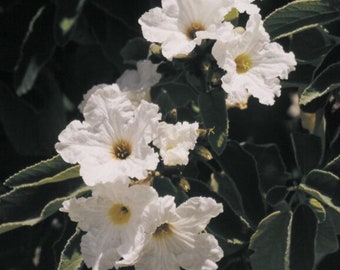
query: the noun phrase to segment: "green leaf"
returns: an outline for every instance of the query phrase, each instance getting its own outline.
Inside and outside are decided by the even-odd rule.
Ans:
[[[298,167],[303,175],[307,175],[311,170],[317,168],[320,164],[322,156],[322,147],[320,138],[316,136],[310,134],[306,134],[300,133],[294,132],[296,133],[291,133],[291,138],[293,146],[295,158]]]
[[[194,88],[190,85],[184,73],[180,70],[172,71],[174,70],[168,70],[164,72],[176,73],[176,77],[162,78],[160,82],[153,86],[151,90],[151,95],[152,99],[159,105],[161,109],[163,114],[165,114],[174,108],[179,108],[187,106],[191,102],[197,99]],[[165,65],[161,68],[168,68],[172,69],[174,67]]]
[[[80,230],[76,230],[76,231],[68,241],[61,255],[59,264],[57,269],[60,270],[76,270],[80,269],[81,266],[83,261],[81,254],[80,248],[80,244],[81,238],[83,234]]]
[[[326,210],[322,204],[317,200],[313,198],[309,198],[307,202],[306,203],[314,212],[314,213],[317,218],[319,223],[321,223],[325,221],[327,217],[326,212]]]
[[[329,209],[326,209],[325,221],[318,224],[318,230],[316,240],[316,258],[319,258],[336,251],[339,249],[339,246],[335,228],[336,228],[331,216],[330,213]]]
[[[334,209],[329,207],[328,209],[327,207],[327,212],[328,218],[329,216],[333,224],[335,229],[335,233],[338,235],[340,235],[340,216],[339,212],[334,210]]]
[[[150,43],[145,40],[146,39],[139,37],[135,37],[137,38],[130,39],[127,43],[123,48],[120,53],[123,58],[123,63],[126,64],[132,65],[136,65],[137,61],[147,59],[148,53],[149,51]]]
[[[312,209],[308,205],[301,205],[294,211],[291,229],[290,238],[290,254],[289,252],[290,259],[289,270],[308,270],[313,269],[315,256],[315,241],[317,230],[317,219]]]
[[[71,178],[75,178],[79,176],[78,167],[71,164],[67,163],[58,155],[57,155],[52,158],[33,165],[26,168],[13,175],[6,180],[4,184],[9,187],[17,187],[23,185],[36,185],[45,184],[46,182],[59,181]]]
[[[329,37],[329,35],[326,30],[320,27],[316,27],[294,34],[292,38],[290,50],[294,52],[296,59],[304,62],[306,61],[312,63],[318,63],[315,61],[321,61],[319,60],[333,45],[333,43]],[[308,50],[306,50],[306,43],[308,43]]]
[[[264,19],[264,26],[267,31],[270,35],[272,39],[275,39],[287,36],[300,31],[315,27],[320,24],[324,24],[339,18],[339,11],[324,1],[316,0],[297,0],[299,1],[294,1],[281,8],[277,9]]]
[[[283,80],[281,83],[283,88],[294,87],[304,88],[308,86],[310,83],[312,79],[315,68],[316,67],[311,64],[299,64],[295,67],[297,68],[289,74],[289,79],[287,80]]]
[[[247,218],[244,209],[242,199],[242,197],[233,181],[229,176],[224,173],[220,173],[216,172],[211,175],[211,177],[210,186],[212,190],[216,192],[226,200],[235,213],[236,213],[244,219],[247,220]]]
[[[248,222],[234,212],[227,201],[221,196],[210,189],[208,185],[197,179],[191,178],[186,178],[190,185],[190,189],[187,193],[188,197],[201,196],[214,198],[218,203],[223,203],[223,213],[212,219],[209,224],[209,228],[212,233],[217,236],[224,241],[227,241],[231,239],[238,240],[241,242],[246,241],[250,236],[251,230]]]
[[[284,200],[288,194],[288,191],[286,186],[282,186],[278,185],[279,186],[274,186],[268,190],[268,191],[265,198],[267,203],[271,205],[271,206],[275,206],[277,205]]]
[[[324,204],[332,208],[340,214],[340,184],[339,177],[335,175],[330,172],[319,170],[312,170],[307,176],[304,183],[300,184],[299,187],[300,189],[309,194]]]
[[[49,3],[40,8],[30,22],[29,28],[21,48],[20,57],[17,63],[14,74],[16,87],[16,93],[19,95],[23,95],[31,90],[39,73],[52,56],[56,45],[54,40],[52,27],[53,23],[54,12],[52,3]]]
[[[86,0],[56,0],[56,8],[54,24],[54,35],[55,39],[59,45],[64,46],[69,40],[73,29],[76,24],[79,17],[81,13]]]
[[[161,176],[159,177],[154,177],[152,186],[156,189],[159,195],[160,196],[164,196],[169,195],[176,196],[176,194],[178,191],[178,190],[173,184],[170,179],[166,177]]]
[[[340,175],[340,155],[337,156],[337,157],[332,160],[328,163],[326,165],[323,169],[323,170],[332,172],[333,173],[336,175]]]
[[[289,258],[288,253],[290,245],[290,238],[289,240],[292,220],[292,212],[281,212],[277,211],[269,215],[260,222],[256,231],[251,238],[249,248],[256,252],[250,257],[252,268],[254,270],[290,270],[289,265]]]
[[[84,9],[84,13],[89,21],[92,31],[97,40],[100,47],[106,59],[116,66],[119,70],[123,70],[123,62],[120,53],[121,50],[129,39],[132,37],[130,31],[129,26],[122,21],[110,16],[101,9],[91,0],[91,8]]]
[[[318,75],[307,88],[304,89],[301,95],[300,100],[300,104],[305,105],[309,104],[313,101],[316,102],[320,98],[324,97],[327,94],[331,93],[332,91],[340,88],[340,80],[338,75],[340,74],[340,61],[329,66]]]
[[[225,102],[225,92],[221,89],[216,89],[206,93],[201,93],[198,100],[199,104],[200,111],[204,126],[207,129],[211,129],[211,131],[208,135],[208,139],[209,143],[214,151],[219,155],[223,152],[226,146],[228,133],[228,117]]]
[[[82,179],[78,177],[78,178],[69,179],[59,182],[53,182],[42,185],[34,186],[20,186],[7,193],[0,196],[0,233],[1,233],[26,225],[32,226],[43,220],[54,213],[58,211],[62,204],[62,202],[70,198],[81,195],[90,190],[90,188],[85,185]]]
[[[318,66],[314,73],[313,77],[315,78],[316,77],[327,68],[331,65],[334,64],[339,63],[340,61],[340,43],[329,50],[325,56],[323,57],[322,61]],[[338,43],[340,42],[339,40]]]
[[[326,125],[325,112],[325,108],[321,105],[315,112],[309,113],[301,110],[300,112],[301,124],[304,129],[308,130],[310,134],[314,135],[319,137],[321,141],[321,151],[323,154],[325,150],[326,138]],[[323,157],[321,155],[320,160],[321,161]]]
[[[28,96],[23,97],[19,97],[6,89],[1,89],[0,94],[0,122],[6,134],[16,153],[25,156],[43,156],[48,157],[56,154],[54,146],[59,134],[65,127],[67,123],[65,108],[63,102],[63,96],[58,86],[58,83],[52,73],[50,73],[47,68],[40,72],[36,81]]]
[[[270,189],[275,186],[284,186],[288,178],[288,174],[284,163],[277,145],[273,144],[259,145],[248,143],[244,143],[246,144],[242,144],[242,147],[253,156],[256,161],[256,165],[260,181],[260,186],[261,190],[265,193]]]
[[[255,159],[236,142],[232,141],[227,144],[224,152],[220,156],[215,158],[219,162],[223,169],[233,180],[238,190],[242,197],[242,201],[246,215],[252,223],[252,226],[256,225],[265,215],[264,212],[264,208],[263,199],[260,191],[259,184],[259,179]]]

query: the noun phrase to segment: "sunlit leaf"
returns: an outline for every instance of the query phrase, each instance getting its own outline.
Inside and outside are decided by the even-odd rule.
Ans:
[[[61,181],[66,179],[75,178],[79,176],[78,167],[71,164],[67,163],[58,155],[52,158],[33,165],[26,168],[13,175],[6,180],[4,184],[10,187],[17,187],[23,185],[28,185],[30,184],[35,185],[44,184],[48,182],[57,181]]]
[[[252,267],[253,270],[275,270],[279,269],[284,270],[290,270],[289,265],[290,232],[292,220],[292,212],[279,212],[279,211],[271,214],[265,218],[260,222],[256,231],[251,238],[249,248],[255,252],[250,258]]]
[[[61,255],[60,261],[58,266],[58,270],[79,270],[83,261],[81,254],[80,248],[80,244],[81,238],[83,234],[80,230],[77,230],[68,241]]]
[[[335,210],[340,213],[340,184],[339,177],[335,175],[330,172],[319,170],[312,170],[307,176],[304,183],[300,184],[300,188],[305,192],[309,194],[321,202],[327,205]]]
[[[330,214],[330,210],[328,207],[326,210],[325,221],[318,224],[318,230],[316,240],[316,256],[319,257],[332,253],[338,250],[339,246],[337,237],[336,232],[336,224],[334,223]]]
[[[265,18],[264,22],[264,26],[267,31],[270,35],[272,39],[274,39],[290,35],[294,33],[326,23],[339,18],[340,14],[339,11],[330,5],[326,1],[314,0],[298,0],[290,3],[285,6],[275,10],[275,11]]]
[[[66,180],[59,182],[54,182],[37,186],[20,186],[5,194],[0,197],[0,233],[2,233],[26,225],[32,226],[56,212],[61,206],[62,202],[72,197],[78,196],[90,190],[84,183],[80,177]]]
[[[340,61],[329,66],[316,77],[308,87],[304,89],[301,95],[300,100],[300,105],[306,105],[315,100],[324,96],[330,93],[334,90],[340,88],[340,80],[338,75],[340,72]]]
[[[340,175],[340,155],[337,156],[337,157],[332,160],[328,163],[326,165],[323,169],[326,171],[329,171],[335,174],[336,175]]]

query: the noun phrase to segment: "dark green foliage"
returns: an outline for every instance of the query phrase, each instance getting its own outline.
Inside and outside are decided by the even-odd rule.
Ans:
[[[0,24],[4,26],[0,31],[0,158],[1,168],[0,177],[4,183],[0,191],[0,268],[5,270],[14,269],[51,269],[66,270],[87,269],[82,260],[79,246],[82,233],[76,229],[76,225],[58,210],[67,198],[90,195],[90,188],[85,186],[79,175],[79,166],[65,163],[55,152],[54,148],[58,135],[70,120],[83,118],[76,109],[84,94],[95,84],[112,83],[128,68],[135,68],[138,60],[149,58],[159,64],[158,71],[163,77],[151,90],[152,101],[159,105],[163,120],[173,123],[177,121],[198,121],[202,133],[196,144],[209,152],[212,158],[200,156],[197,148],[191,152],[189,164],[184,167],[159,166],[150,179],[160,196],[173,195],[178,205],[192,196],[208,196],[223,204],[224,212],[210,222],[207,231],[215,235],[224,252],[224,257],[219,263],[219,269],[235,270],[329,270],[339,266],[340,204],[340,110],[336,108],[340,103],[340,36],[339,29],[340,13],[338,0],[276,1],[255,1],[261,8],[265,27],[272,39],[280,43],[287,51],[294,51],[298,64],[296,68],[282,84],[282,94],[273,107],[264,107],[251,98],[245,111],[227,108],[225,102],[226,94],[221,87],[219,80],[224,73],[217,65],[210,52],[214,41],[205,41],[186,58],[168,61],[159,54],[149,55],[149,43],[142,36],[137,19],[149,9],[160,5],[160,0],[141,1],[137,0],[18,0],[4,2],[0,7]],[[298,94],[301,112],[300,117],[288,116],[287,111],[292,104],[290,94]],[[32,261],[37,247],[41,248],[40,264],[35,267]]]

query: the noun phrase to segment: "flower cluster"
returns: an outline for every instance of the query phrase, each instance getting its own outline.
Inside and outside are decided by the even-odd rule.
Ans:
[[[135,269],[216,269],[223,252],[213,234],[207,233],[205,229],[211,219],[223,211],[223,205],[209,197],[190,197],[177,207],[173,195],[160,196],[152,185],[156,171],[169,167],[187,166],[190,159],[190,151],[194,149],[198,138],[199,122],[190,121],[168,123],[162,117],[159,106],[152,103],[150,89],[163,78],[158,69],[162,63],[188,58],[201,46],[209,48],[212,62],[224,74],[219,77],[221,87],[225,92],[226,106],[246,107],[249,96],[257,97],[261,104],[272,105],[276,96],[280,95],[280,79],[286,79],[296,64],[293,54],[285,52],[279,44],[271,41],[263,26],[258,7],[249,0],[162,0],[162,7],[156,7],[143,14],[139,20],[144,38],[151,43],[149,57],[154,53],[152,45],[160,47],[161,58],[153,62],[147,59],[138,61],[135,70],[126,70],[115,83],[96,85],[85,94],[79,109],[84,117],[83,121],[73,120],[60,135],[56,150],[66,162],[79,164],[81,176],[86,184],[92,188],[91,197],[74,198],[64,202],[61,211],[67,212],[72,220],[78,223],[78,227],[85,232],[81,241],[81,250],[85,265],[100,270],[134,265]],[[242,12],[246,19],[241,25],[236,20]]]
[[[87,233],[82,237],[81,249],[84,260],[87,266],[100,270],[132,265],[137,269],[178,269],[182,267],[186,269],[217,269],[216,261],[220,260],[223,253],[214,236],[204,231],[209,221],[223,211],[222,205],[210,198],[192,197],[176,208],[173,196],[159,197],[155,189],[144,181],[150,172],[155,170],[160,162],[167,166],[187,165],[189,152],[194,148],[198,135],[198,123],[184,123],[170,124],[162,121],[158,106],[145,100],[150,86],[159,80],[155,67],[149,62],[142,61],[137,66],[145,68],[125,72],[116,84],[108,85],[103,84],[95,86],[88,91],[79,107],[84,116],[84,121],[73,120],[59,136],[59,141],[55,148],[66,162],[80,164],[80,173],[86,184],[92,187],[92,197],[73,199],[64,202],[61,211],[67,212],[72,220],[78,222],[78,228]],[[150,73],[146,73],[147,68],[151,69]]]
[[[151,42],[160,43],[163,56],[170,61],[176,58],[182,58],[188,55],[205,40],[211,40],[215,41],[211,52],[217,63],[226,73],[221,79],[223,88],[227,95],[226,102],[228,106],[246,107],[249,96],[257,97],[260,103],[268,105],[274,104],[274,98],[280,95],[281,88],[279,79],[287,79],[289,72],[295,69],[296,62],[293,53],[287,53],[283,50],[282,46],[275,42],[271,42],[269,36],[264,29],[259,10],[252,0],[162,0],[162,8],[157,7],[144,14],[139,20],[145,39]],[[238,25],[235,21],[239,13],[245,13],[248,17],[245,27]]]
[[[145,185],[135,185],[129,186],[122,182],[118,181],[112,183],[98,184],[93,187],[92,197],[86,198],[72,199],[64,202],[61,211],[67,212],[72,220],[78,222],[78,227],[87,233],[82,237],[81,250],[86,265],[95,270],[102,270],[131,265],[135,265],[135,269],[181,269],[217,269],[216,261],[222,259],[223,253],[214,236],[203,231],[211,219],[223,211],[222,205],[207,197],[192,197],[177,207],[172,196],[158,197],[157,193],[152,187]]]

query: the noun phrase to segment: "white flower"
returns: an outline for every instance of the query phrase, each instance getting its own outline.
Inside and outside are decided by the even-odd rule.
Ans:
[[[108,85],[110,84],[98,84],[100,85],[95,85],[83,95],[83,99],[81,103],[78,106],[79,111],[82,113],[83,113],[85,105],[92,94],[96,92],[97,90],[102,89],[112,89],[110,90],[118,96],[120,91],[120,90],[116,84]]]
[[[119,86],[119,87],[127,96],[136,107],[140,104],[141,100],[145,100],[151,102],[150,92],[150,88],[157,83],[158,83],[161,77],[161,74],[157,73],[158,64],[154,64],[148,60],[143,60],[137,62],[137,70],[127,70],[118,78],[116,82]]]
[[[59,141],[55,146],[57,151],[67,163],[80,163],[80,173],[86,184],[91,186],[99,182],[106,182],[115,181],[116,177],[125,176],[134,177],[141,180],[147,176],[147,170],[155,170],[159,161],[158,154],[148,145],[152,140],[157,131],[160,116],[157,105],[142,101],[136,110],[127,97],[118,90],[113,92],[111,87],[105,87],[99,89],[91,95],[84,108],[84,115],[85,121],[81,122],[77,120],[71,122],[59,136]]]
[[[224,20],[224,17],[230,9],[226,4],[226,0],[162,0],[162,8],[156,7],[143,14],[139,21],[142,28],[143,35],[147,41],[161,43],[162,53],[168,60],[172,60],[173,57],[180,57],[188,54],[194,49],[196,45],[200,43],[200,40],[196,40],[196,32],[205,30],[214,25],[219,24]]]
[[[189,149],[190,151],[194,148],[198,135],[197,131],[198,127],[198,123],[191,124],[187,122],[180,123],[180,121],[174,125],[161,122],[159,126],[158,135],[154,140],[153,143],[160,151],[160,155],[162,158],[165,165],[173,166],[178,165],[186,165],[188,162]]]
[[[233,36],[222,35],[213,46],[212,53],[220,67],[228,72],[222,78],[222,87],[228,94],[228,99],[229,103],[247,103],[247,99],[251,95],[259,99],[260,103],[268,105],[274,104],[274,97],[280,95],[280,79],[287,79],[289,72],[295,69],[296,62],[293,53],[286,53],[278,43],[270,42],[269,36],[263,27],[260,15],[256,14],[250,16],[245,31],[240,34],[235,32]]]
[[[145,226],[146,237],[145,244],[140,257],[135,265],[135,269],[140,270],[175,270],[181,267],[188,270],[207,269],[217,269],[216,262],[220,260],[223,256],[223,252],[214,236],[203,231],[211,219],[223,211],[223,205],[216,203],[212,198],[198,197],[193,197],[181,204],[177,209],[174,201],[174,197],[170,196],[166,196],[160,198],[149,206],[146,217],[150,222]]]
[[[81,238],[81,250],[82,256],[86,265],[94,270],[103,270],[110,269],[115,266],[116,262],[123,258],[126,263],[130,264],[134,264],[139,255],[140,250],[143,248],[144,238],[143,216],[148,205],[157,199],[157,193],[152,187],[143,185],[136,185],[129,187],[125,184],[118,181],[114,183],[99,184],[93,187],[92,197],[75,199],[74,198],[64,202],[60,211],[67,212],[72,220],[78,223],[78,227],[87,233]]]

